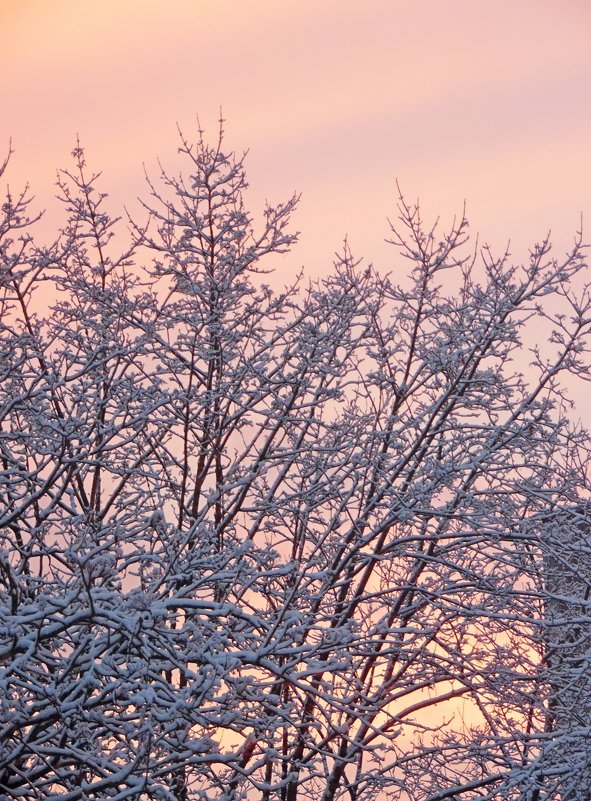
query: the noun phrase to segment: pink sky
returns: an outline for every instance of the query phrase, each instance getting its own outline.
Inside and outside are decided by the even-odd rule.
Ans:
[[[142,161],[155,173],[156,156],[170,164],[175,162],[177,120],[188,133],[198,115],[213,139],[220,105],[226,118],[227,139],[233,148],[250,150],[247,164],[252,187],[251,202],[257,211],[265,198],[282,201],[294,190],[302,191],[302,203],[295,222],[303,237],[296,253],[279,264],[285,270],[304,264],[310,274],[325,272],[345,233],[354,251],[388,270],[397,265],[396,253],[382,242],[388,232],[386,217],[394,215],[395,178],[410,198],[420,197],[427,217],[440,214],[445,222],[461,209],[464,198],[474,230],[500,251],[510,236],[516,260],[526,256],[526,248],[552,228],[557,245],[567,246],[583,212],[591,230],[591,4],[586,0],[346,0],[107,0],[0,0],[0,73],[2,105],[0,145],[4,150],[11,135],[15,152],[9,179],[13,186],[28,178],[41,206],[50,204],[56,167],[66,166],[77,132],[86,147],[90,164],[104,171],[103,185],[119,208],[143,191]]]
[[[56,168],[69,165],[69,154],[79,133],[90,166],[103,171],[103,185],[119,210],[144,191],[143,164],[155,175],[157,156],[166,164],[176,164],[177,121],[188,134],[195,129],[196,113],[212,140],[216,138],[219,107],[223,107],[229,146],[250,151],[247,162],[253,210],[301,191],[303,197],[294,224],[303,234],[294,254],[280,260],[277,267],[288,277],[302,264],[309,275],[326,273],[345,234],[355,255],[365,257],[387,271],[402,264],[394,249],[383,242],[388,235],[387,216],[395,217],[396,178],[409,198],[420,197],[427,219],[440,215],[444,222],[460,212],[465,199],[473,231],[500,253],[510,238],[515,261],[525,259],[528,247],[552,229],[557,246],[567,248],[583,214],[588,242],[591,236],[591,0],[137,0],[0,0],[0,157],[11,139],[15,152],[8,178],[15,189],[28,179],[41,208],[52,204]],[[586,391],[577,389],[578,409],[590,423]]]

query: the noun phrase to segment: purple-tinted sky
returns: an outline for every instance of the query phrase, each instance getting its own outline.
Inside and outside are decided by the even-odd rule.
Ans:
[[[87,148],[89,163],[104,171],[104,187],[121,206],[142,191],[142,162],[154,169],[156,156],[175,164],[176,122],[191,133],[197,112],[210,136],[215,138],[219,106],[223,107],[229,145],[247,149],[252,205],[260,207],[265,197],[281,201],[294,190],[303,192],[296,223],[303,237],[294,257],[286,257],[279,266],[286,271],[304,263],[309,273],[325,272],[345,233],[353,250],[389,270],[396,262],[394,252],[382,243],[387,231],[386,217],[394,214],[395,178],[411,199],[420,196],[427,217],[438,214],[448,221],[465,200],[473,229],[500,251],[510,236],[516,259],[525,257],[528,245],[552,228],[558,245],[567,246],[583,212],[591,229],[591,6],[586,0],[347,0],[71,0],[0,0],[1,147],[12,136],[15,154],[9,178],[14,185],[28,177],[42,206],[51,198],[56,167],[66,165],[77,132]]]

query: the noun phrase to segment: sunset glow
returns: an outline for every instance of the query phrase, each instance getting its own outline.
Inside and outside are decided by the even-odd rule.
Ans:
[[[396,178],[409,198],[419,197],[429,215],[450,219],[466,201],[473,229],[499,250],[511,239],[517,259],[552,227],[556,243],[568,245],[581,216],[591,213],[591,57],[588,46],[591,12],[587,2],[537,0],[481,2],[470,0],[409,2],[378,0],[363,4],[341,0],[302,0],[296,3],[183,0],[134,0],[81,3],[76,0],[4,0],[0,5],[0,77],[3,101],[0,134],[4,150],[12,136],[15,153],[9,179],[15,185],[29,179],[42,207],[51,202],[55,169],[66,165],[77,133],[87,150],[90,163],[104,172],[104,186],[121,208],[143,190],[143,162],[152,169],[158,156],[166,163],[174,162],[177,123],[192,133],[197,113],[207,131],[215,137],[220,106],[226,119],[227,139],[234,148],[250,150],[248,164],[254,206],[301,191],[302,201],[296,224],[302,232],[301,244],[286,265],[304,265],[310,274],[325,273],[343,237],[348,234],[353,251],[390,270],[395,259],[383,241],[388,232],[386,218],[394,213]]]
[[[0,634],[0,798],[139,801],[585,801],[591,798],[591,405],[591,285],[586,242],[591,242],[591,7],[588,0],[297,0],[102,0],[0,0]]]

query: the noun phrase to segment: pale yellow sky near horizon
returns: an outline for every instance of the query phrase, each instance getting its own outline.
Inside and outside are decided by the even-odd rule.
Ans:
[[[465,198],[473,230],[500,252],[510,237],[516,260],[526,258],[527,248],[552,228],[558,246],[567,247],[582,215],[591,221],[591,4],[584,0],[418,0],[414,2],[394,0],[300,0],[288,3],[263,0],[103,0],[99,3],[61,0],[0,0],[0,78],[3,104],[0,119],[0,153],[12,138],[15,153],[8,178],[15,187],[28,178],[40,206],[51,205],[56,168],[66,166],[77,133],[86,147],[89,164],[103,171],[102,186],[118,209],[144,191],[142,162],[155,174],[157,156],[166,164],[175,164],[177,122],[190,134],[198,113],[210,139],[216,138],[219,107],[223,107],[229,146],[247,150],[253,210],[259,210],[265,198],[278,202],[297,190],[303,197],[293,225],[303,233],[294,254],[277,265],[288,272],[303,264],[310,275],[326,272],[346,233],[354,252],[386,270],[396,268],[397,256],[383,241],[388,234],[387,217],[395,215],[395,179],[409,198],[421,197],[427,218],[440,214],[444,222],[460,211]]]

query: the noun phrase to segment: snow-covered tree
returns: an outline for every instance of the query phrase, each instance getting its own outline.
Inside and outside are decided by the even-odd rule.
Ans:
[[[242,203],[246,183],[243,159],[224,153],[222,136],[214,147],[180,138],[189,176],[162,174],[149,184],[148,221],[125,229],[111,216],[79,146],[58,185],[68,220],[51,248],[35,245],[27,192],[4,200],[0,228],[0,793],[8,799],[230,801],[244,798],[274,801],[505,799],[589,800],[591,687],[589,682],[591,554],[587,506],[588,433],[569,421],[565,387],[573,377],[588,377],[587,344],[591,315],[581,238],[563,259],[553,257],[548,240],[533,248],[526,265],[469,250],[464,216],[445,233],[423,226],[418,208],[401,198],[392,236],[394,272],[386,276],[356,262],[346,246],[327,279],[272,291],[263,275],[296,240],[288,224],[297,199],[266,209],[258,227]]]

